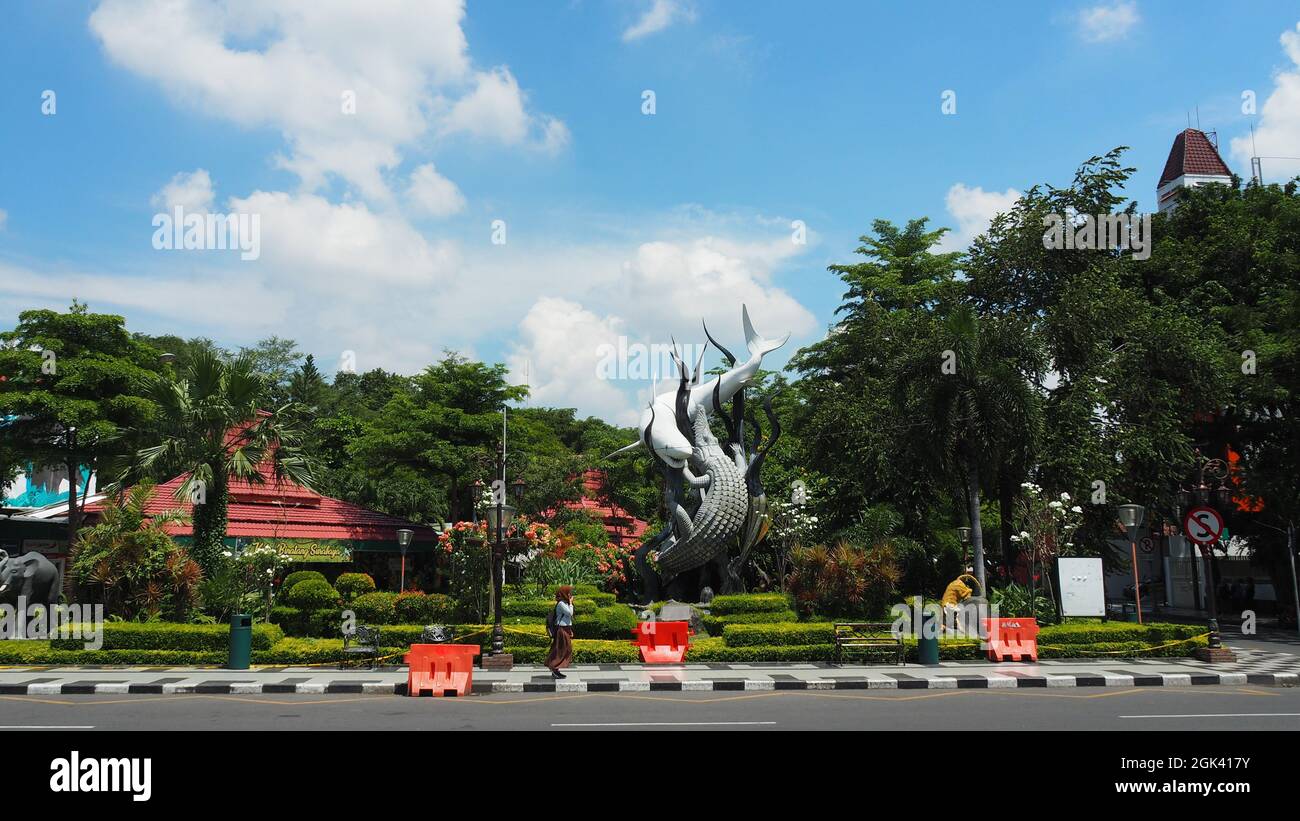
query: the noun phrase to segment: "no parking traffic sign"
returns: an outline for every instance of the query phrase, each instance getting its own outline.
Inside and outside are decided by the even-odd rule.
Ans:
[[[1224,523],[1220,514],[1212,508],[1206,507],[1197,507],[1188,511],[1184,519],[1184,533],[1189,540],[1201,545],[1209,545],[1219,540],[1224,530]]]

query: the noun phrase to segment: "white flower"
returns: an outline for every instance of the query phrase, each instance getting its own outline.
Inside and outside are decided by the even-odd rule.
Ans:
[[[1024,539],[1028,539],[1030,538],[1030,534],[1026,531],[1021,531],[1020,536],[1020,538]]]
[[[1071,499],[1070,495],[1066,492],[1062,492],[1060,495],[1060,500],[1063,502],[1067,502]]]
[[[227,558],[229,558],[233,555],[231,551],[223,551],[222,555]]]
[[[1082,507],[1076,505],[1070,508],[1072,512],[1078,514],[1082,514],[1083,512]]]
[[[1062,502],[1055,500],[1049,503],[1049,507],[1055,510],[1058,510],[1063,508]]]

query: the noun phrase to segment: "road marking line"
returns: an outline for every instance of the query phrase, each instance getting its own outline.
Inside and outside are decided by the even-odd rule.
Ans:
[[[0,725],[0,730],[28,730],[51,729],[93,729],[95,725]]]
[[[720,722],[620,722],[598,723],[551,723],[551,727],[639,727],[662,726],[737,726],[776,725],[776,721],[724,721]]]
[[[1187,718],[1214,718],[1237,717],[1300,717],[1300,713],[1232,713],[1228,714],[1179,714],[1157,715],[1121,715],[1120,718],[1135,719],[1164,719]]]

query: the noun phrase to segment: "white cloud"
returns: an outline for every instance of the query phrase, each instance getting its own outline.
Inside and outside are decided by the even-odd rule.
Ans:
[[[621,319],[612,316],[600,317],[572,300],[544,296],[534,304],[519,324],[520,337],[507,359],[513,382],[530,384],[529,404],[545,406],[571,406],[579,402],[580,415],[595,415],[626,425],[634,423],[639,413],[625,392],[610,381],[597,378],[601,346],[617,342],[618,335],[626,333]]]
[[[446,217],[462,211],[465,206],[465,200],[455,183],[440,175],[432,163],[419,166],[412,174],[407,190],[407,198],[420,213],[435,217]]]
[[[1300,51],[1300,22],[1295,29],[1283,32],[1280,41],[1291,65],[1275,74],[1273,89],[1259,107],[1259,117],[1254,136],[1254,148],[1250,134],[1232,138],[1231,151],[1241,167],[1249,167],[1249,161],[1256,151],[1260,157],[1294,157],[1300,155]],[[1262,159],[1261,163],[1267,181],[1281,181],[1300,174],[1300,161]]]
[[[1087,42],[1106,42],[1125,38],[1141,20],[1135,0],[1116,0],[1116,2],[1091,6],[1080,11],[1077,18],[1080,36]]]
[[[1005,192],[985,191],[980,186],[970,187],[958,182],[948,190],[945,199],[946,209],[957,225],[943,237],[938,247],[941,252],[963,250],[978,236],[984,232],[997,214],[1008,210],[1020,198],[1020,192],[1010,187]]]
[[[663,31],[678,20],[694,21],[695,11],[678,0],[653,0],[651,5],[636,22],[623,31],[622,38],[624,42],[630,42]]]
[[[201,168],[189,173],[179,172],[167,184],[152,196],[150,201],[152,206],[162,211],[171,212],[178,206],[188,213],[206,213],[210,211],[214,200],[213,186],[209,173]]]
[[[462,26],[463,0],[396,0],[375,4],[294,0],[269,5],[257,0],[231,0],[218,4],[189,0],[105,0],[90,16],[89,26],[113,61],[162,87],[171,98],[201,113],[252,128],[273,128],[284,134],[289,150],[278,164],[298,175],[308,192],[324,187],[330,176],[340,177],[374,203],[390,199],[385,173],[401,162],[401,149],[416,142],[454,112],[454,129],[514,143],[530,130],[546,131],[548,118],[528,113],[521,90],[506,68],[474,72]],[[344,94],[354,95],[355,113],[344,112]]]

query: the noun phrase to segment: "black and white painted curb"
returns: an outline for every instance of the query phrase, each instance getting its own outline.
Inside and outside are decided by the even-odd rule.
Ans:
[[[475,681],[473,694],[530,693],[783,691],[825,690],[994,689],[1101,687],[1162,687],[1208,685],[1293,687],[1300,685],[1300,675],[1293,673],[1171,673],[1127,674],[1100,672],[1095,673],[1033,675],[1027,674],[910,676],[905,674],[873,677],[843,677],[800,679],[792,676],[771,678],[727,678],[635,681],[618,679],[550,680],[549,676],[531,681]],[[406,682],[352,680],[259,682],[234,680],[129,682],[37,679],[28,682],[0,683],[0,695],[149,694],[363,694],[406,695]]]

